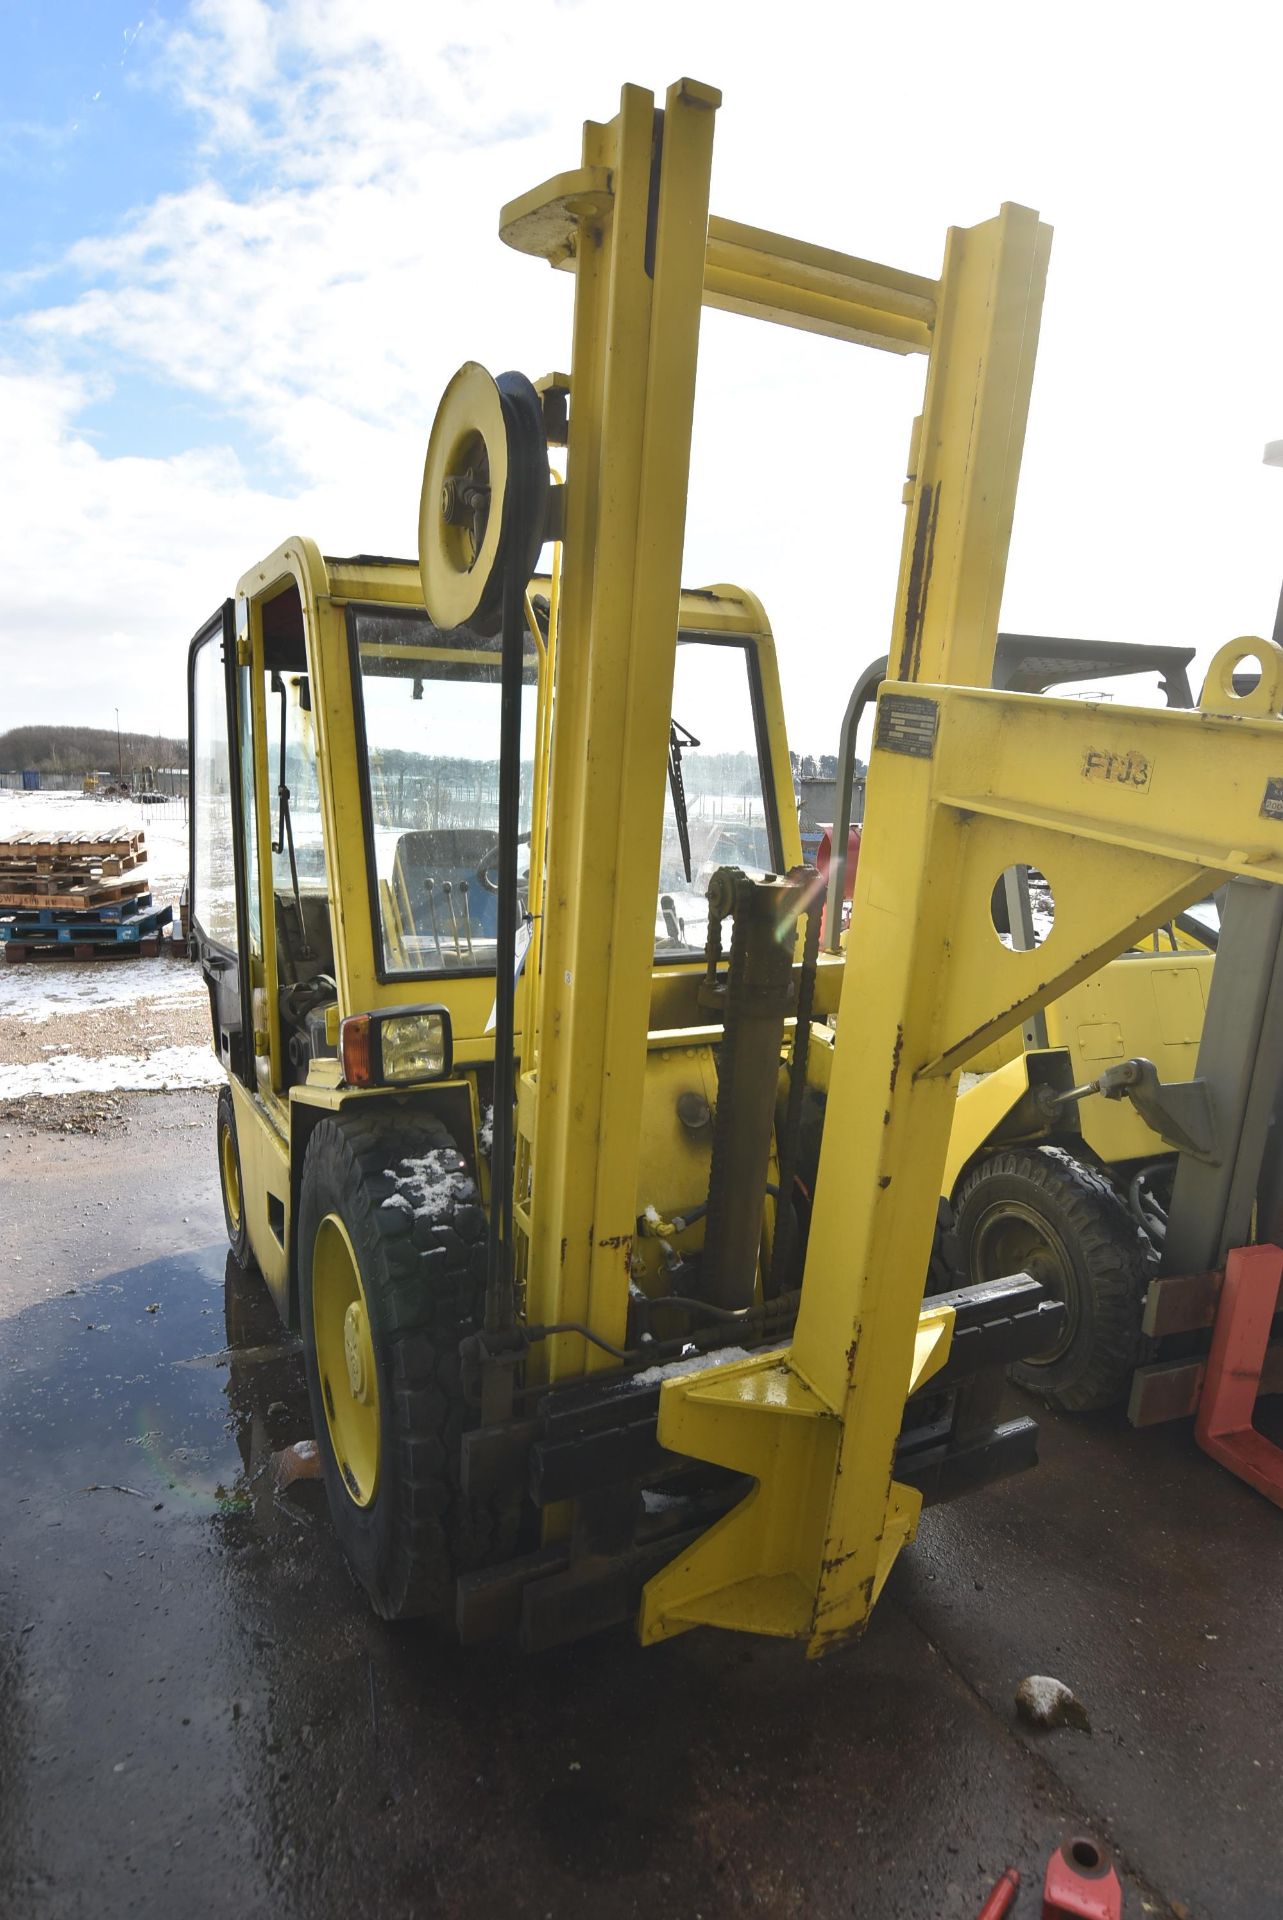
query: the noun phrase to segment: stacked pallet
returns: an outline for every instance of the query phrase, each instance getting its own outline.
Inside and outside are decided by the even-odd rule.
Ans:
[[[21,960],[45,952],[79,959],[126,953],[158,953],[165,928],[172,920],[172,907],[155,907],[142,871],[146,861],[144,832],[123,830],[102,833],[21,831],[0,843],[0,938],[8,961]]]

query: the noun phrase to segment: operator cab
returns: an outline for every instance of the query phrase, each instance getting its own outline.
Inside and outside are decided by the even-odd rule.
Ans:
[[[238,593],[194,639],[189,666],[192,757],[191,887],[193,928],[210,991],[216,1050],[246,1091],[281,1107],[307,1081],[335,1082],[340,1018],[367,1008],[446,1005],[456,1043],[479,1060],[491,1056],[498,918],[499,637],[433,625],[421,604],[417,566],[383,559],[324,560],[302,541],[288,544],[245,576]],[[708,940],[708,878],[722,867],[738,867],[754,881],[797,865],[800,855],[774,649],[765,615],[751,597],[721,586],[682,594],[654,931],[656,1026],[698,1023],[693,994]],[[535,832],[545,806],[551,721],[541,689],[548,643],[548,581],[532,581],[534,628],[524,639],[517,888],[523,947],[538,911]],[[259,902],[271,894],[266,927]]]

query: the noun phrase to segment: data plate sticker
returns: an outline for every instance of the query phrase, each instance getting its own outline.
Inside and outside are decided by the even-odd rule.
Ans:
[[[1283,778],[1275,777],[1267,780],[1264,798],[1260,810],[1261,817],[1274,820],[1283,820]]]
[[[1142,793],[1149,791],[1152,773],[1152,763],[1146,755],[1136,750],[1125,752],[1088,748],[1084,755],[1082,772],[1085,779],[1104,781]]]
[[[929,759],[933,758],[938,720],[938,705],[932,700],[922,696],[886,694],[879,701],[877,711],[877,727],[875,745],[893,752]]]

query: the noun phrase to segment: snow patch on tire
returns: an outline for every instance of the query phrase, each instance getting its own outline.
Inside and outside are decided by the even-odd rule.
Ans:
[[[396,1167],[384,1168],[385,1177],[394,1182],[395,1191],[381,1202],[383,1208],[403,1210],[420,1219],[436,1220],[456,1205],[472,1197],[473,1187],[465,1162],[456,1149],[433,1149],[420,1158],[403,1158]]]

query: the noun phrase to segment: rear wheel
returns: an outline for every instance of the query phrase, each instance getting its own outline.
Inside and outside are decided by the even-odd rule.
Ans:
[[[242,1174],[234,1106],[230,1088],[224,1085],[217,1094],[216,1135],[221,1192],[227,1236],[235,1260],[244,1270],[252,1270],[255,1264],[250,1246],[246,1217]]]
[[[1123,1398],[1138,1359],[1142,1307],[1148,1272],[1145,1242],[1118,1195],[1100,1175],[1058,1148],[1042,1148],[995,1153],[968,1174],[957,1196],[957,1235],[962,1263],[971,1282],[995,1280],[1026,1271],[1066,1305],[1065,1327],[1053,1352],[1012,1365],[1010,1377],[1050,1405],[1069,1411],[1101,1410]]]
[[[432,1120],[340,1119],[319,1122],[309,1141],[303,1166],[298,1245],[302,1334],[314,1425],[335,1531],[376,1612],[388,1619],[449,1613],[458,1573],[510,1555],[516,1542],[517,1504],[467,1500],[460,1487],[461,1435],[477,1418],[464,1399],[458,1348],[462,1337],[482,1324],[486,1222],[463,1160],[448,1132]]]

